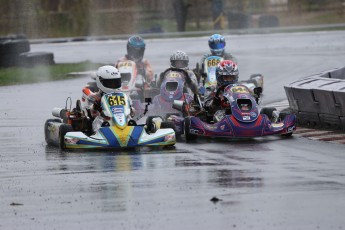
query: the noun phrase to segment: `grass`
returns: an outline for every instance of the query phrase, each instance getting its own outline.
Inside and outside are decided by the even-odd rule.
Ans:
[[[0,86],[31,83],[44,82],[58,80],[67,79],[72,77],[67,74],[73,72],[79,72],[95,70],[104,64],[92,63],[87,61],[87,62],[74,63],[68,64],[57,64],[49,66],[38,66],[31,68],[18,67],[4,68],[0,69]]]

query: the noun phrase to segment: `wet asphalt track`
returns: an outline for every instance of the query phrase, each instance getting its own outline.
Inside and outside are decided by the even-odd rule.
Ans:
[[[243,140],[201,139],[196,143],[186,144],[182,141],[170,149],[154,149],[146,148],[114,152],[77,152],[61,151],[55,148],[47,147],[44,141],[43,126],[46,119],[51,118],[51,109],[56,106],[64,106],[66,97],[70,96],[74,101],[81,96],[81,88],[89,79],[81,78],[72,80],[19,86],[0,87],[0,229],[344,229],[345,191],[345,153],[343,145],[314,141],[295,136],[287,139],[272,137]],[[302,76],[345,65],[345,32],[323,32],[303,34],[230,36],[228,44],[239,59],[241,78],[245,78],[254,71],[265,74],[264,104],[285,99],[282,85]],[[124,42],[110,42],[34,45],[32,51],[53,51],[57,62],[99,59],[103,62],[110,62],[124,51]],[[159,72],[172,50],[185,47],[192,40],[195,45],[186,49],[191,56],[192,66],[204,50],[196,46],[206,47],[206,38],[194,39],[148,40],[148,48],[156,43],[159,49],[148,50],[147,54]],[[209,201],[214,197],[219,198],[218,202]]]

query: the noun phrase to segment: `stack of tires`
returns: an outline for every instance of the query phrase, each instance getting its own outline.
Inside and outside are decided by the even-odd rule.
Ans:
[[[47,52],[30,52],[30,44],[28,40],[25,35],[11,35],[9,36],[0,37],[0,67],[10,67],[17,66],[28,67],[32,67],[38,65],[50,65],[54,64],[54,57],[53,53]]]

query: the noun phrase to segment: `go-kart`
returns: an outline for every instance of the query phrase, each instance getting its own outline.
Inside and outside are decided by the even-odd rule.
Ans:
[[[217,66],[224,58],[217,56],[209,56],[204,60],[203,67],[204,65],[203,71],[204,71],[201,75],[199,82],[202,82],[204,87],[206,91],[212,91],[216,88],[217,84],[216,73],[216,68]],[[263,89],[263,76],[260,74],[251,74],[248,80],[244,80],[240,81],[240,83],[246,86],[253,95],[255,94],[253,89],[261,88],[261,90],[260,94],[262,93]],[[195,71],[196,73],[200,73],[200,67],[198,62]],[[257,103],[259,103],[258,99],[261,97],[256,97],[257,101]],[[196,74],[199,75],[201,74]]]
[[[122,92],[114,92],[112,93],[104,94],[101,99],[102,114],[104,121],[101,127],[96,130],[92,130],[92,122],[87,114],[82,109],[79,99],[75,108],[71,110],[72,99],[68,98],[70,102],[69,110],[67,104],[68,100],[66,100],[66,106],[64,109],[58,108],[53,109],[52,115],[60,119],[48,119],[45,124],[44,130],[45,134],[45,139],[48,145],[58,146],[62,149],[84,149],[101,148],[101,149],[148,146],[170,146],[176,144],[175,133],[170,124],[166,122],[161,122],[158,127],[152,117],[148,118],[146,124],[137,125],[136,121],[143,117],[146,113],[151,102],[150,98],[145,99],[146,104],[144,113],[139,116],[135,119],[131,119],[129,102],[126,94]]]
[[[184,70],[172,68],[168,68],[161,76],[160,82],[160,93],[153,98],[153,109],[151,110],[154,114],[159,115],[163,115],[169,113],[179,113],[179,111],[175,110],[172,106],[174,100],[180,100],[190,102],[193,94],[190,88],[188,87],[186,82],[189,77],[188,74]]]
[[[291,136],[296,128],[296,115],[287,113],[280,113],[274,108],[265,108],[259,109],[256,98],[251,93],[247,86],[240,84],[236,84],[225,87],[220,104],[220,109],[214,112],[210,112],[211,108],[195,102],[189,104],[182,101],[174,101],[173,107],[183,113],[184,119],[180,117],[175,117],[172,121],[179,125],[183,124],[183,130],[187,141],[195,140],[199,136],[229,137],[236,138],[241,138],[258,137],[279,134],[283,136]]]
[[[189,103],[193,100],[193,94],[187,83],[189,77],[187,72],[183,70],[174,68],[169,68],[161,74],[159,82],[161,82],[160,87],[160,93],[154,97],[153,102],[153,108],[150,113],[161,116],[162,120],[172,116],[176,116],[181,117],[182,113],[172,107],[174,100],[186,101],[184,102]],[[177,125],[175,131],[180,134],[180,125]]]

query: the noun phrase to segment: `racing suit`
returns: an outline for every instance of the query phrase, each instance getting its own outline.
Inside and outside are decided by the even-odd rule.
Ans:
[[[226,86],[222,86],[220,87],[207,90],[207,92],[205,96],[205,107],[209,109],[207,110],[211,113],[213,113],[218,110],[221,109],[221,104],[223,99],[223,95],[224,89]]]
[[[148,85],[154,80],[154,75],[152,67],[150,63],[146,59],[142,59],[141,61],[136,62],[133,60],[132,60],[130,56],[126,55],[117,60],[115,67],[118,68],[118,66],[119,62],[126,61],[130,60],[135,62],[138,70],[138,73],[143,75]]]
[[[225,60],[231,60],[237,64],[238,63],[236,58],[231,54],[226,52],[224,52],[223,55],[219,56],[220,55],[210,54],[206,54],[201,58],[200,63],[200,69],[198,70],[196,70],[196,74],[197,74],[199,78],[202,77],[204,77],[204,62],[207,57],[213,56],[217,56],[221,57]]]
[[[101,100],[102,97],[104,93],[100,90],[96,91],[98,92],[91,92],[86,98],[86,105],[87,105],[85,109],[89,111],[90,112],[89,114],[92,121],[92,129],[94,132],[97,131],[108,118],[102,113]],[[128,102],[131,111],[130,116],[134,117],[134,108],[132,108],[132,102],[129,96],[128,98]],[[117,90],[113,91],[116,92],[116,91]],[[83,90],[84,91],[85,87]]]

